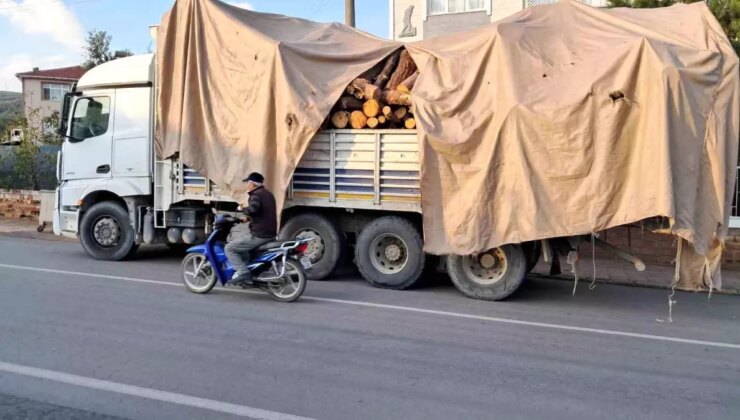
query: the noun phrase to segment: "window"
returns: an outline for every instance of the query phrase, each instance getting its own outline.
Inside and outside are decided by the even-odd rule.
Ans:
[[[486,11],[486,2],[491,0],[429,0],[428,9],[430,15],[438,14],[453,13],[477,11]]]
[[[70,91],[70,85],[62,84],[46,83],[42,83],[42,100],[47,101],[51,101],[58,102],[63,100],[64,94]]]
[[[73,141],[80,141],[88,138],[100,136],[104,134],[108,131],[110,112],[110,100],[108,97],[80,98],[75,105],[72,123],[71,136]]]

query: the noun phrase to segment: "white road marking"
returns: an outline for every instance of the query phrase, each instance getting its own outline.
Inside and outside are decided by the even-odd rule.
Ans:
[[[41,379],[98,390],[164,402],[257,419],[272,420],[311,420],[308,418],[246,406],[181,394],[136,386],[66,373],[21,365],[2,362],[0,360],[0,372],[4,372]]]
[[[360,301],[305,296],[301,299],[314,301],[400,311],[449,317],[453,318],[470,319],[490,322],[578,332],[605,335],[645,339],[657,341],[681,343],[711,347],[735,349],[740,350],[740,344],[690,339],[666,336],[628,332],[624,331],[593,328],[529,321],[469,314],[445,311]],[[31,267],[6,264],[0,263],[0,267],[22,270],[42,272],[94,278],[101,278],[140,283],[180,287],[185,285],[178,283],[127,277],[106,275]],[[227,292],[252,294],[261,292],[235,289],[219,289]]]

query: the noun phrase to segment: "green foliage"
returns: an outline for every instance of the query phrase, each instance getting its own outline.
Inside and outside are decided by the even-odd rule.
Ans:
[[[740,51],[740,0],[708,0],[706,3],[717,19],[727,35],[736,52]],[[612,7],[649,8],[665,7],[680,3],[692,3],[704,0],[609,0],[608,5]]]
[[[62,141],[57,133],[44,133],[41,128],[33,124],[29,124],[29,120],[33,121],[38,119],[39,110],[31,110],[28,117],[21,115],[12,120],[8,126],[22,129],[22,134],[20,144],[13,146],[8,146],[11,152],[1,158],[12,161],[12,173],[11,180],[0,180],[0,187],[31,189],[38,190],[42,186],[43,168],[47,168],[53,165],[54,156],[47,153],[42,153],[41,149],[43,145],[48,144],[58,145]],[[42,120],[51,124],[58,122],[60,116],[56,113]],[[0,162],[0,166],[5,166],[4,162]]]
[[[7,140],[8,132],[11,127],[9,123],[20,116],[23,112],[23,103],[22,94],[17,92],[10,92],[0,91],[0,141]]]
[[[111,53],[110,48],[112,37],[104,31],[93,30],[88,32],[88,35],[84,49],[84,55],[85,59],[82,65],[87,71],[96,66],[115,59],[134,55],[129,49],[117,50]]]

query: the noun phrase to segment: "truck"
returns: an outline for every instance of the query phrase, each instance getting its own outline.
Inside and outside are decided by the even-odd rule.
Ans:
[[[145,54],[110,61],[88,71],[64,98],[61,128],[65,140],[59,154],[57,170],[58,181],[53,227],[56,234],[78,238],[85,252],[92,258],[104,260],[123,260],[132,256],[140,245],[165,243],[175,247],[198,243],[207,236],[214,213],[236,211],[238,203],[211,181],[180,162],[177,158],[161,159],[156,156],[154,145],[156,103],[155,54]],[[317,132],[295,170],[282,213],[281,238],[313,239],[308,252],[313,266],[307,275],[315,280],[328,278],[352,258],[363,278],[377,288],[406,289],[419,283],[427,271],[445,267],[457,288],[469,297],[493,300],[504,299],[516,290],[541,254],[539,243],[510,244],[475,255],[435,258],[424,253],[422,233],[419,142],[415,130],[397,129],[333,129]]]

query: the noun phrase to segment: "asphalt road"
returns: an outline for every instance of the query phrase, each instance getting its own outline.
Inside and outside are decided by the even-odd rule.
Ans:
[[[600,285],[592,291],[583,286],[571,297],[572,283],[531,278],[520,292],[506,302],[482,302],[464,298],[446,281],[415,291],[397,292],[372,288],[354,276],[327,282],[310,282],[303,300],[293,304],[274,303],[265,295],[215,289],[210,295],[193,295],[179,285],[179,256],[158,248],[142,251],[135,261],[116,263],[89,260],[76,243],[0,237],[0,418],[119,418],[164,419],[249,417],[275,419],[296,416],[321,419],[630,418],[740,418],[740,297],[679,293],[673,324],[655,322],[667,313],[666,290]]]

